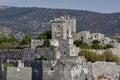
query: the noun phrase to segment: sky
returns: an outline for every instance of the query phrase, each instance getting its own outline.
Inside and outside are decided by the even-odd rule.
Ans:
[[[36,7],[51,8],[56,8],[65,9],[69,9],[84,10],[93,11],[95,12],[108,13],[120,12],[120,0],[0,0],[0,5],[3,6],[12,6],[16,7],[14,6],[19,7]]]

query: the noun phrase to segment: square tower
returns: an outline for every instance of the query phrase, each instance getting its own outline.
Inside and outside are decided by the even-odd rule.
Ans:
[[[67,19],[69,24],[71,28],[71,32],[73,33],[76,33],[76,19],[73,17],[70,18],[68,15]]]
[[[71,39],[66,39],[68,40],[64,40],[60,41],[59,46],[60,44],[59,48],[61,55],[61,57],[70,56],[78,56],[79,48],[78,48],[73,44],[73,40]]]
[[[67,39],[67,32],[69,24],[68,26],[68,19],[67,21],[65,17],[59,17],[61,18],[56,18],[53,20],[51,20],[52,32],[52,39],[55,40],[53,39],[58,40]]]

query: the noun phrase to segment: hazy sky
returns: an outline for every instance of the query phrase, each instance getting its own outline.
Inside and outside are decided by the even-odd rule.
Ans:
[[[98,12],[112,13],[113,12],[120,12],[120,0],[0,0],[0,5],[5,6],[11,6],[26,7],[40,7],[55,8],[60,8],[71,9],[86,10]]]

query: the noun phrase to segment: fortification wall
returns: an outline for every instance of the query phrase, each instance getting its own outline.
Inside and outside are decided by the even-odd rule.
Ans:
[[[16,49],[4,50],[0,51],[0,57],[2,61],[11,60],[24,60],[22,61],[30,60],[34,60],[36,58],[41,58],[39,57],[44,56],[48,59],[55,59],[56,51],[56,49],[52,48],[43,48],[31,49],[28,48],[24,49]]]

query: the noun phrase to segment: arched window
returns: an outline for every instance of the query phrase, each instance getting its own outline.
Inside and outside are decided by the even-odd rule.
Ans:
[[[83,36],[81,36],[81,39],[83,39]]]

